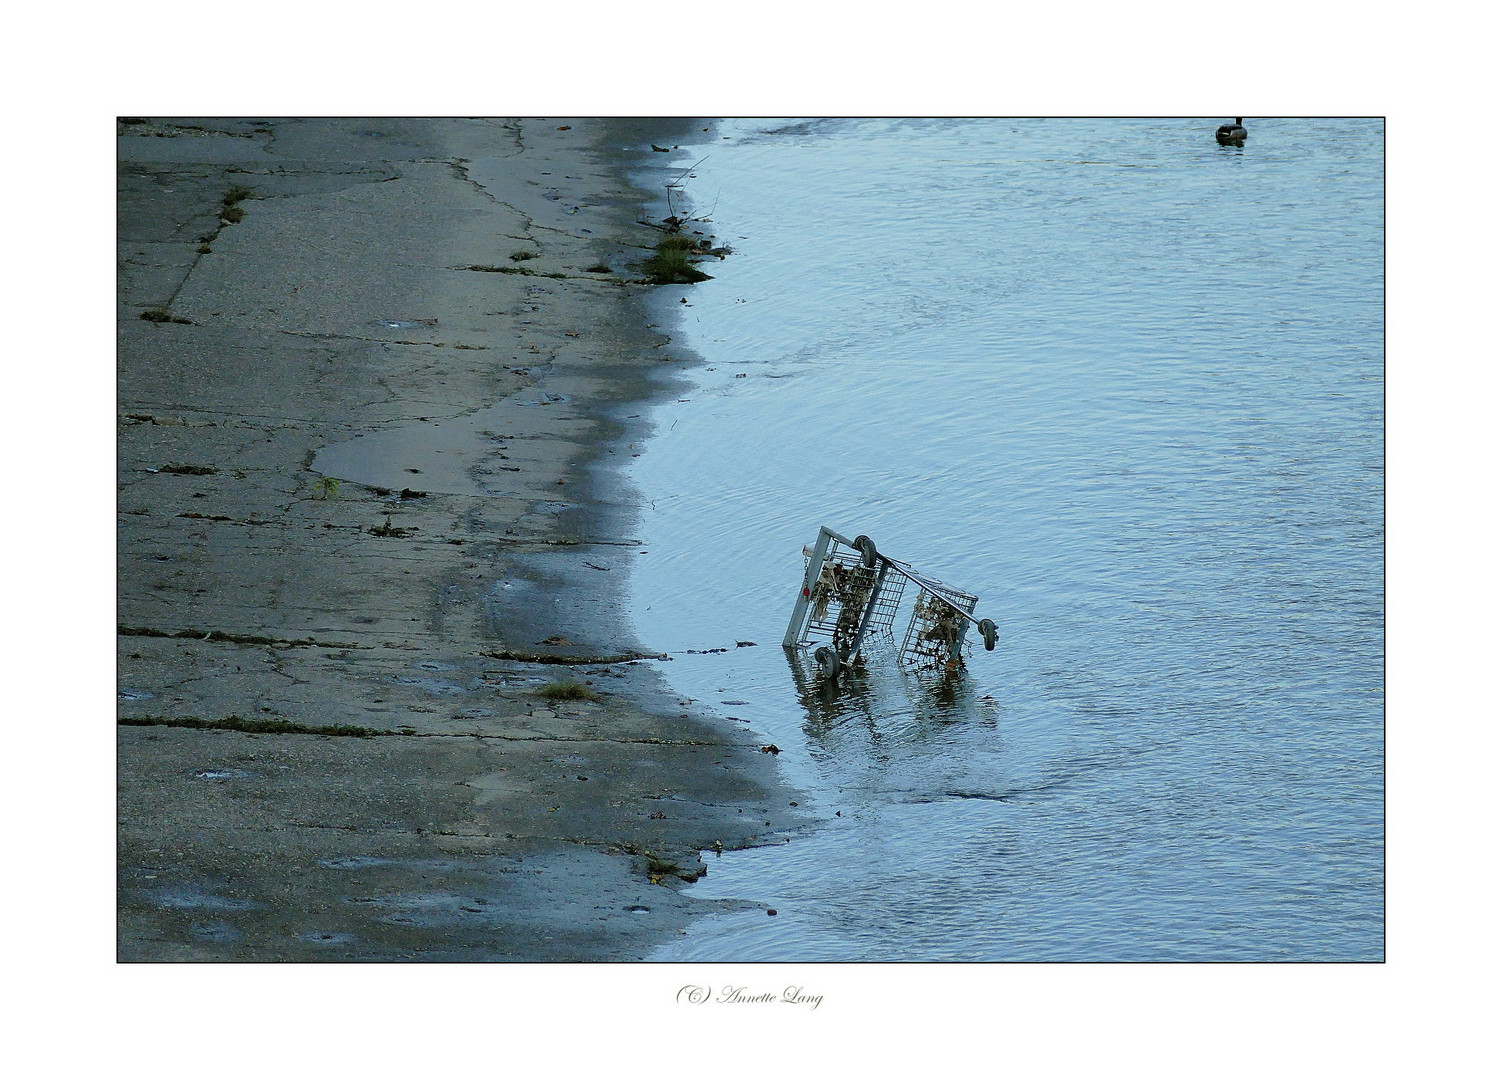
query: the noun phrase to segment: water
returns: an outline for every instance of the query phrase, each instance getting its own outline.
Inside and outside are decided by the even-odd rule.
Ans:
[[[1384,955],[1383,129],[1380,120],[1251,120],[1245,149],[1218,147],[1212,135],[1220,120],[733,122],[711,133],[687,190],[733,256],[707,266],[715,280],[662,293],[705,365],[654,415],[657,431],[633,473],[647,500],[632,608],[643,641],[680,655],[663,669],[680,693],[717,711],[749,741],[777,743],[780,763],[820,826],[790,842],[715,858],[696,895],[753,899],[777,910],[708,917],[654,960],[1381,960]],[[821,526],[870,535],[884,551],[980,596],[977,613],[1001,627],[996,651],[975,649],[959,681],[905,675],[875,652],[864,681],[831,696],[779,647],[803,569],[800,552]]]

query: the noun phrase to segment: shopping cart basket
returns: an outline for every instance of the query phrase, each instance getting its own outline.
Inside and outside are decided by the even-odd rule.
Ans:
[[[897,659],[907,667],[952,671],[963,664],[962,647],[970,624],[974,622],[988,651],[995,648],[997,629],[994,621],[974,618],[977,597],[913,570],[912,565],[881,555],[867,535],[849,539],[823,526],[814,545],[804,547],[805,574],[783,642],[784,648],[811,648],[822,678],[837,679],[840,671],[858,661],[862,644],[872,634],[891,636],[908,582],[919,587]]]

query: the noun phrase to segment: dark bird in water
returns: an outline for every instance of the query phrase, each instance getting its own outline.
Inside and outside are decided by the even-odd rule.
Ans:
[[[1242,125],[1242,118],[1238,117],[1233,124],[1221,125],[1216,132],[1217,142],[1221,145],[1229,145],[1242,146],[1247,136],[1247,131]]]

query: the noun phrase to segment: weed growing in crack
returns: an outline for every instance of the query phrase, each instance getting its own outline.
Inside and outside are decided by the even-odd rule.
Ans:
[[[548,684],[535,691],[536,695],[545,699],[558,701],[567,700],[578,700],[593,701],[598,700],[599,696],[592,688],[580,682],[569,680],[560,680]]]

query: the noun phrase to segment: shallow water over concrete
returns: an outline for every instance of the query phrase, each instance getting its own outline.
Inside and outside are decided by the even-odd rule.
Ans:
[[[715,916],[655,957],[663,960],[1381,959],[1384,947],[1383,129],[1380,121],[1249,120],[1245,148],[1217,146],[1214,120],[731,123],[683,160],[707,158],[685,185],[730,259],[706,265],[715,280],[662,293],[705,365],[653,415],[658,431],[632,474],[646,500],[631,608],[643,643],[677,656],[664,670],[676,689],[780,748],[779,763],[825,826],[784,846],[715,857],[694,895],[752,899],[778,911]],[[822,525],[871,536],[883,551],[981,596],[977,612],[1001,627],[997,651],[976,650],[958,682],[906,675],[875,648],[864,679],[831,694],[779,646],[802,570],[800,551]]]

